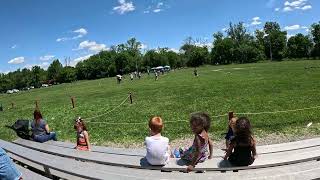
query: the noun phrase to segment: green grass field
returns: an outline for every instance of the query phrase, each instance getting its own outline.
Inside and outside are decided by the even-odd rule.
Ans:
[[[91,141],[97,144],[106,144],[111,143],[124,144],[141,143],[148,134],[147,122],[150,116],[159,115],[167,122],[163,134],[172,140],[191,135],[188,122],[190,113],[198,111],[207,111],[212,116],[224,114],[230,111],[239,112],[260,112],[297,109],[316,106],[320,105],[320,61],[287,61],[281,62],[218,66],[206,66],[198,69],[199,77],[193,77],[193,69],[181,69],[159,77],[159,81],[154,81],[154,75],[143,74],[142,79],[131,82],[127,75],[122,84],[118,85],[115,78],[110,78],[88,81],[81,81],[69,84],[65,84],[9,95],[4,94],[0,95],[0,102],[5,106],[5,111],[0,112],[0,131],[1,139],[11,140],[17,138],[13,131],[2,126],[14,123],[18,118],[32,119],[32,114],[35,106],[34,102],[37,98],[40,102],[40,108],[49,125],[58,133],[58,137],[62,140],[75,141],[75,133],[73,127],[74,118],[81,115],[84,119],[106,113],[116,107],[127,97],[129,92],[133,93],[133,105],[128,101],[110,113],[103,116],[92,119],[93,122],[105,122],[104,124],[98,123],[88,123]],[[248,115],[254,127],[254,135],[261,136],[271,133],[279,133],[287,135],[299,135],[305,133],[320,134],[320,108],[294,112],[272,114]],[[227,117],[213,118],[213,125],[211,129],[211,135],[216,139],[221,139],[226,127]],[[76,97],[76,109],[71,108],[70,96]],[[306,126],[310,122],[314,123],[308,130]],[[15,102],[15,107],[11,109],[11,102]],[[127,124],[115,124],[117,123],[129,123]]]

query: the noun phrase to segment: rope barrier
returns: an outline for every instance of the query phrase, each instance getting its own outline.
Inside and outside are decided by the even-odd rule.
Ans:
[[[111,110],[103,114],[92,117],[87,118],[86,117],[86,122],[94,123],[96,122],[87,121],[87,120],[92,119],[106,115],[115,110],[125,103],[130,96],[129,94],[120,104]]]
[[[302,110],[316,109],[320,108],[320,106],[315,106],[313,107],[305,108],[290,110],[275,111],[269,112],[263,112],[253,113],[249,112],[245,113],[234,113],[240,115],[253,115],[268,114],[285,113],[289,112],[304,111]],[[148,122],[135,122],[121,123],[103,122],[91,122],[89,123],[96,124],[102,124],[119,125],[135,125],[144,124],[148,124]],[[184,122],[190,122],[187,120],[177,120],[175,121],[166,121],[163,123],[167,123]],[[221,117],[225,117],[229,115],[227,114],[223,114],[219,115],[213,116],[210,117],[216,118]],[[126,100],[128,98],[127,96]]]
[[[320,108],[320,106],[315,106],[313,107],[305,108],[290,110],[285,110],[279,111],[267,112],[251,113],[250,112],[244,113],[234,113],[237,114],[250,115],[254,115],[267,114],[271,114],[282,113],[293,112],[307,110],[312,109],[316,109]]]

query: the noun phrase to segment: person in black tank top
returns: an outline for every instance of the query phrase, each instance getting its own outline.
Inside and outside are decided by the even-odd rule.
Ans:
[[[225,160],[229,160],[230,163],[236,166],[246,166],[251,165],[254,161],[257,155],[256,152],[256,144],[251,131],[251,125],[249,120],[246,117],[242,117],[237,120],[236,124],[235,133],[235,137],[232,139],[228,149],[224,158]]]

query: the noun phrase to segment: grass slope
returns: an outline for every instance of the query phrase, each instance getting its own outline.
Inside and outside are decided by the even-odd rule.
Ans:
[[[0,94],[0,102],[5,106],[5,111],[0,112],[0,131],[1,139],[11,140],[16,138],[14,132],[2,126],[12,123],[19,118],[32,119],[35,99],[39,100],[42,113],[49,124],[58,133],[59,139],[75,141],[75,133],[73,129],[73,121],[76,116],[80,116],[86,118],[104,114],[120,104],[127,96],[129,92],[133,93],[134,102],[132,106],[128,101],[110,113],[91,120],[95,122],[122,123],[146,123],[144,124],[110,124],[88,123],[92,142],[99,144],[114,143],[128,144],[141,142],[148,133],[147,122],[151,115],[160,115],[165,121],[174,121],[166,123],[163,134],[172,140],[190,135],[191,131],[188,122],[180,122],[189,120],[189,114],[196,111],[207,111],[213,116],[227,113],[228,111],[241,112],[260,112],[296,109],[320,105],[319,91],[320,87],[320,61],[287,61],[283,62],[247,64],[241,65],[211,66],[198,68],[199,77],[193,77],[193,69],[182,69],[160,76],[158,81],[154,81],[154,75],[143,74],[142,79],[130,81],[128,75],[119,86],[114,78],[110,78],[88,81],[80,81],[70,84],[66,84],[9,95]],[[320,134],[320,108],[302,111],[273,114],[249,115],[254,127],[254,133],[259,136],[271,133],[278,133],[292,135],[298,135],[303,133]],[[226,130],[226,117],[213,118],[213,125],[211,131],[212,136],[216,139],[222,138],[220,134]],[[76,97],[76,109],[71,109],[70,96]],[[308,130],[305,125],[310,122],[314,123]],[[11,109],[11,102],[15,102],[15,107]]]

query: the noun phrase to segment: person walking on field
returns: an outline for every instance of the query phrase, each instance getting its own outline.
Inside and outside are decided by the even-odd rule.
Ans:
[[[155,71],[155,81],[159,80],[158,79],[158,73],[159,72]]]
[[[130,73],[130,78],[132,82],[133,79],[133,73]]]
[[[141,72],[138,72],[138,77],[140,80],[141,76]]]
[[[198,73],[196,67],[194,70],[194,76],[197,77],[198,77]]]

